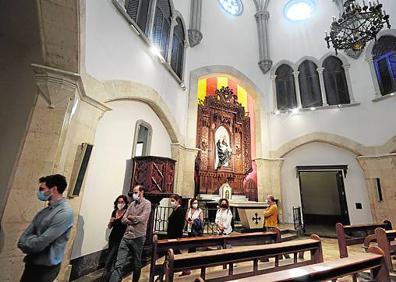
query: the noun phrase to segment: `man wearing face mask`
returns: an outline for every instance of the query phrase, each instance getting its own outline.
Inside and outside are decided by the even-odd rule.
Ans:
[[[48,201],[48,206],[37,213],[32,222],[22,234],[18,242],[18,248],[22,250],[26,255],[24,259],[25,265],[25,269],[21,278],[21,282],[51,282],[55,280],[60,270],[60,266],[63,259],[66,244],[69,238],[69,234],[73,224],[73,211],[68,202],[64,199],[62,195],[65,190],[67,185],[66,179],[63,175],[57,174],[39,178],[39,190],[36,197],[41,201]]]
[[[145,199],[144,194],[144,188],[142,185],[138,185],[133,188],[132,198],[133,200],[125,213],[121,221],[127,225],[126,230],[120,244],[114,269],[109,281],[114,282],[120,282],[124,275],[126,266],[132,261],[133,277],[132,282],[136,282],[139,281],[141,270],[141,258],[146,236],[147,223],[151,212],[151,204],[149,200]],[[132,193],[128,193],[129,197]]]
[[[171,214],[168,219],[167,238],[169,239],[182,238],[183,236],[183,231],[185,223],[185,212],[181,205],[182,198],[178,195],[174,194],[170,196],[170,203],[173,210]]]

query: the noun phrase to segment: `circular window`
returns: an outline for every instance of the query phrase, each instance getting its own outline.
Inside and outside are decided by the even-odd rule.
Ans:
[[[315,4],[313,0],[290,0],[286,5],[284,9],[284,13],[287,19],[294,21],[302,21],[312,17],[313,14],[315,9]]]
[[[241,1],[242,0],[218,0],[222,8],[228,13],[234,16],[237,16],[242,14],[243,10],[243,5]]]

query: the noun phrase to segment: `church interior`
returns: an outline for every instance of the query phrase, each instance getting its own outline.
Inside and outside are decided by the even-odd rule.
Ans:
[[[73,210],[73,222],[57,281],[99,281],[107,254],[110,231],[108,224],[117,196],[130,194],[137,185],[144,185],[146,197],[151,204],[142,258],[143,267],[140,281],[153,281],[162,274],[165,281],[294,281],[285,278],[313,275],[309,281],[396,281],[396,149],[396,0],[12,0],[0,0],[0,87],[2,102],[0,106],[0,129],[2,133],[0,152],[0,282],[19,281],[24,268],[24,253],[17,247],[18,239],[37,213],[48,205],[36,199],[39,177],[59,173],[66,177],[68,185],[63,195]],[[172,194],[181,195],[183,208],[187,210],[192,199],[197,199],[203,212],[203,240],[187,238],[187,223],[180,243],[167,239],[168,219],[173,211],[170,198]],[[232,216],[232,234],[218,235],[216,213],[223,198],[227,199]],[[273,196],[277,209],[277,227],[264,227],[269,195]],[[179,272],[191,270],[192,274],[180,277]],[[198,248],[196,253],[187,252],[190,247]],[[123,281],[133,281],[127,272]]]

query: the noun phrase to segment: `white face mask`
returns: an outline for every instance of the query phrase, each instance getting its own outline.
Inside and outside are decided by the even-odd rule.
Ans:
[[[196,203],[192,204],[192,207],[195,209],[199,208],[198,207],[198,205],[199,204]]]
[[[177,204],[175,201],[171,201],[170,203],[172,208],[176,208]]]
[[[133,193],[133,195],[132,196],[134,201],[136,201],[140,198],[139,197],[138,193]]]
[[[122,210],[125,206],[125,203],[118,203],[117,206],[118,210]]]

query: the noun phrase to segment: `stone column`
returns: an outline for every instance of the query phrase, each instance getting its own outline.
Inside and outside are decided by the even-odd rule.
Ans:
[[[297,104],[297,108],[302,108],[301,95],[300,91],[299,78],[299,71],[294,71],[293,73],[295,81],[296,95]]]
[[[320,85],[322,101],[322,106],[328,106],[328,104],[326,94],[324,83],[324,79],[323,74],[324,68],[322,67],[318,67],[317,70],[319,75]]]
[[[277,94],[276,83],[276,79],[277,75],[273,74],[275,75],[271,75],[271,78],[273,90],[272,92],[273,94],[273,108],[274,112],[278,110],[277,98],[278,92]]]
[[[268,41],[269,43],[268,28],[268,20],[270,16],[269,12],[267,11],[269,0],[255,0],[256,10],[255,18],[257,23],[258,34],[259,44],[259,60],[258,64],[260,68],[264,74],[270,70],[272,66],[272,61],[269,54],[269,46]]]
[[[168,46],[167,58],[163,58],[171,65],[172,52],[173,42],[174,33],[174,29],[177,24],[176,18],[173,14],[171,21],[170,34]]]
[[[366,60],[369,65],[369,67],[372,79],[373,79],[373,82],[375,94],[373,98],[373,99],[382,97],[381,91],[379,85],[377,76],[374,65],[373,61],[373,57],[371,56],[370,56],[366,58]]]
[[[194,47],[200,43],[203,37],[202,33],[201,32],[201,22],[202,16],[201,18],[202,8],[202,0],[191,0],[190,5],[190,20],[188,32],[188,38],[190,47]]]
[[[255,160],[257,167],[257,171],[258,201],[264,201],[266,196],[269,194],[273,195],[277,199],[279,199],[279,218],[282,218],[282,205],[281,182],[281,169],[284,159],[280,158],[259,158]]]
[[[356,103],[356,101],[353,94],[352,84],[350,76],[350,71],[349,73],[350,67],[350,65],[348,64],[344,65],[343,66],[345,72],[347,83],[349,96],[350,100],[350,104],[352,104]]]
[[[5,210],[1,225],[0,281],[15,281],[20,279],[24,265],[22,261],[24,255],[16,246],[17,240],[39,210],[45,207],[45,203],[39,201],[36,197],[39,176],[55,173],[64,174],[69,181],[78,145],[84,142],[93,142],[94,130],[88,126],[96,127],[90,123],[97,120],[105,106],[100,110],[100,103],[93,109],[94,101],[84,95],[80,77],[76,74],[44,66],[34,65],[33,70],[39,94],[26,132],[26,136],[16,168]],[[70,252],[75,230],[74,226],[66,251],[58,281],[68,281]],[[80,198],[69,200],[75,214],[75,223],[79,212]],[[78,114],[78,107],[86,108]]]
[[[174,187],[174,192],[186,197],[190,198],[194,197],[195,190],[194,183],[194,178],[195,160],[199,149],[195,148],[188,148],[178,143],[172,143],[171,148],[172,157],[176,162],[175,180]]]

